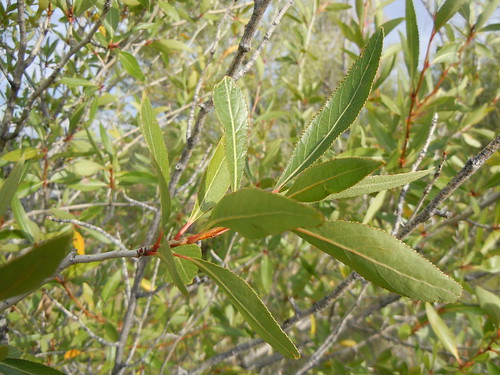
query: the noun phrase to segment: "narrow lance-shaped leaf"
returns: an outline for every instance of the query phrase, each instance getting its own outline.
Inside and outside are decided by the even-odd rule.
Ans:
[[[247,188],[225,196],[214,208],[212,212],[211,218],[207,227],[228,227],[238,232],[243,236],[251,239],[264,237],[268,235],[281,233],[294,228],[305,226],[315,226],[320,225],[323,220],[322,214],[314,208],[303,205],[291,199],[275,194],[261,190],[251,188]]]
[[[239,188],[244,169],[248,146],[248,111],[244,95],[239,86],[229,77],[225,77],[215,88],[213,98],[216,112],[225,132],[225,148],[228,167],[231,180],[231,187],[234,192]]]
[[[171,248],[170,248],[169,244],[165,242],[160,247],[157,253],[162,263],[166,266],[169,273],[174,283],[177,287],[185,296],[190,296],[181,277],[178,271],[176,263],[175,263]]]
[[[242,315],[245,320],[257,334],[274,348],[287,357],[292,358],[299,358],[300,354],[294,344],[285,333],[252,288],[241,278],[231,271],[227,269],[201,259],[195,258],[187,258],[202,270],[210,279],[214,281],[229,298],[232,303]]]
[[[4,182],[0,189],[0,218],[3,216],[7,208],[10,204],[15,194],[22,175],[23,169],[24,161],[19,161],[14,168],[7,178]]]
[[[426,170],[392,175],[386,175],[368,176],[355,185],[339,193],[336,193],[328,196],[327,199],[342,199],[349,198],[381,191],[398,187],[405,185],[421,178],[427,175],[433,171],[433,169]]]
[[[478,286],[474,288],[482,310],[491,318],[494,324],[498,327],[500,327],[500,297]]]
[[[295,233],[314,246],[349,266],[366,279],[393,292],[415,299],[425,301],[441,301],[449,303],[456,301],[460,296],[462,292],[461,286],[442,272],[430,262],[405,244],[387,233],[359,223],[338,221],[324,222],[322,226],[315,228],[298,228]]]
[[[164,141],[162,132],[160,128],[150,102],[147,96],[143,95],[140,111],[140,121],[142,130],[147,144],[158,171],[158,177],[160,181],[159,185],[161,190],[160,194],[162,210],[162,226],[165,225],[170,213],[170,197],[168,192],[169,170],[168,152]],[[165,192],[165,187],[167,188]]]
[[[27,253],[0,267],[0,300],[23,294],[34,290],[40,286],[45,279],[53,275],[57,268],[68,252],[72,242],[73,235],[73,231],[70,230],[59,236],[48,240],[35,247]]]
[[[123,51],[119,51],[119,58],[120,62],[125,70],[133,77],[142,81],[146,78],[145,77],[135,57],[131,54]]]
[[[426,303],[425,306],[427,316],[432,329],[437,336],[440,341],[447,350],[460,362],[460,359],[457,348],[456,341],[455,337],[446,324],[435,310],[430,303]]]
[[[286,195],[291,198],[305,202],[312,202],[319,201],[331,194],[340,192],[356,184],[369,174],[381,166],[383,162],[367,158],[356,158],[352,157],[335,159],[313,166],[305,170],[297,179],[288,191]]]
[[[446,0],[444,4],[439,8],[436,14],[434,22],[434,30],[436,32],[450,20],[467,1],[468,0]]]
[[[495,13],[495,11],[500,3],[500,0],[489,0],[487,4],[484,7],[482,12],[478,17],[476,22],[474,26],[474,31],[479,31],[490,17],[492,17]]]
[[[204,213],[211,209],[220,201],[227,191],[230,185],[230,178],[226,162],[226,159],[224,147],[224,139],[221,139],[207,168],[201,182],[194,208],[189,220],[190,222],[194,222]]]
[[[406,35],[408,47],[407,52],[408,55],[406,61],[408,66],[409,72],[411,79],[415,77],[418,64],[419,56],[419,33],[418,29],[417,20],[414,7],[412,0],[406,0]]]
[[[12,199],[11,206],[12,212],[17,223],[19,227],[29,240],[33,244],[39,242],[40,238],[40,229],[38,225],[28,217],[21,202],[17,196]]]
[[[379,29],[371,38],[362,54],[354,64],[343,81],[337,88],[335,92],[305,130],[295,148],[288,164],[278,181],[274,190],[278,191],[294,177],[317,160],[333,143],[338,136],[347,130],[359,114],[369,95],[379,64],[382,49],[383,37],[383,30]]]

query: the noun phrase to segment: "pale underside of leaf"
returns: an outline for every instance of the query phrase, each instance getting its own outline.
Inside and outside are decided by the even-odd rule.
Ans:
[[[391,175],[386,175],[368,176],[353,186],[341,192],[329,195],[326,200],[350,198],[366,194],[368,194],[399,187],[412,182],[425,176],[431,173],[433,170],[432,168],[427,170],[413,172]]]
[[[218,117],[225,131],[225,146],[228,166],[231,177],[231,186],[234,192],[238,189],[243,174],[246,155],[248,147],[247,135],[248,129],[248,112],[244,95],[238,85],[229,77],[225,77],[216,87],[213,94],[215,109]]]
[[[425,301],[434,301],[455,302],[460,296],[462,291],[461,286],[443,273],[431,263],[415,251],[402,242],[384,232],[359,223],[337,221],[333,222],[324,222],[321,227],[306,229],[301,228],[296,230],[297,234],[308,242],[348,265],[367,279],[389,290],[408,297]]]
[[[381,166],[382,162],[367,158],[356,158],[350,157],[335,159],[311,167],[305,170],[298,178],[287,192],[286,196],[305,202],[313,202],[321,200],[330,194],[340,192],[350,187],[358,182]]]

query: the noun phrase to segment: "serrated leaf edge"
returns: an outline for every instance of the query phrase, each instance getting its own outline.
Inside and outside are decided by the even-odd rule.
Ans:
[[[344,85],[347,78],[356,64],[356,62],[363,58],[363,57],[366,52],[366,47],[359,56],[357,60],[353,63],[344,77],[344,78],[339,84],[331,95],[330,95],[321,108],[313,117],[303,131],[299,139],[295,144],[294,149],[290,158],[291,160],[296,155],[297,147],[306,131],[310,128],[313,122],[322,112],[326,108],[330,101]],[[344,134],[354,122],[368,100],[370,94],[368,95],[353,121],[351,123],[346,129],[337,135],[332,141],[322,154],[317,157],[320,158],[342,134]],[[286,185],[292,178],[296,177],[295,174],[301,167],[297,167],[294,171],[291,172],[287,178],[281,181],[281,177],[278,181],[279,185],[275,187],[274,191],[280,191],[282,187]],[[332,131],[339,120],[342,117],[346,110],[344,110],[341,115],[339,115],[336,123],[331,127],[330,132]],[[380,34],[383,42],[384,32],[382,28],[379,28]],[[378,60],[375,77],[380,66],[381,57]],[[375,78],[370,84],[370,92],[375,80]],[[353,95],[349,103],[351,103],[355,95]],[[313,151],[308,154],[311,155],[315,152]],[[344,107],[349,107],[349,104]]]
[[[461,296],[463,292],[463,288],[460,283],[454,280],[453,278],[446,274],[440,269],[421,254],[416,251],[398,238],[393,236],[381,229],[369,226],[369,225],[353,221],[343,220],[333,220],[332,222],[337,222],[352,223],[368,227],[370,229],[379,231],[391,237],[396,240],[405,247],[417,254],[421,258],[426,262],[430,264],[436,270],[451,281],[457,284],[460,288],[460,293],[457,297],[457,299]],[[356,252],[344,249],[345,247],[327,238],[321,237],[322,241],[323,239],[327,242],[344,250],[359,256],[365,259],[372,261],[372,259],[362,255]],[[429,284],[427,282],[418,280],[403,274],[402,275],[409,279],[425,284],[429,285],[433,288],[444,290],[450,292],[448,289],[443,288]],[[304,228],[298,228],[294,231],[299,231],[306,234],[310,235],[313,237],[319,238],[318,236]],[[380,265],[398,274],[402,274],[401,273],[386,265],[373,260],[375,263]],[[429,300],[428,302],[436,302],[442,300]]]

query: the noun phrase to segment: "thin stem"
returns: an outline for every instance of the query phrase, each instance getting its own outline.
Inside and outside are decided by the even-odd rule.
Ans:
[[[436,196],[419,215],[405,224],[398,233],[398,238],[402,239],[406,237],[420,224],[425,222],[437,212],[438,208],[454,191],[471,177],[500,147],[500,135],[497,135],[482,151],[467,161],[465,165],[457,174]]]
[[[438,115],[436,112],[433,117],[431,126],[428,135],[419,155],[417,159],[413,165],[412,164],[411,172],[415,172],[418,168],[423,160],[426,154],[432,137],[435,131],[437,124],[438,119]],[[410,184],[406,184],[402,189],[398,200],[396,214],[396,218],[394,226],[391,233],[393,236],[397,233],[401,225],[403,209],[406,197],[409,190]]]

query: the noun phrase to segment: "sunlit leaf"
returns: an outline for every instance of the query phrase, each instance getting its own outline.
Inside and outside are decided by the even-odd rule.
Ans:
[[[331,97],[305,130],[295,148],[288,164],[278,181],[274,190],[278,191],[294,177],[317,160],[332,144],[339,135],[346,131],[356,118],[367,100],[378,68],[382,49],[383,37],[383,30],[379,29],[372,37],[365,48],[363,53],[354,64],[343,81]]]
[[[425,305],[426,313],[430,324],[434,332],[440,341],[447,350],[459,361],[460,361],[455,337],[446,324],[435,310],[430,303],[427,302]]]
[[[81,78],[71,77],[64,77],[60,79],[59,83],[63,84],[69,87],[81,87],[79,86],[88,87],[94,87],[97,85],[96,84],[89,80]]]
[[[142,81],[145,79],[144,73],[143,73],[141,68],[136,59],[132,54],[123,51],[119,51],[119,58],[120,62],[125,70],[133,77]]]
[[[213,155],[202,179],[195,204],[189,220],[191,222],[195,222],[201,215],[214,207],[226,193],[230,185],[230,177],[226,162],[224,143],[225,140],[221,139]]]
[[[170,176],[168,154],[163,135],[148,97],[144,93],[142,100],[140,114],[140,121],[142,130],[147,144],[158,172],[162,213],[162,228],[166,223],[170,213],[170,197],[168,189],[169,174]]]
[[[238,232],[243,236],[247,238],[260,238],[268,235],[281,233],[294,228],[305,226],[315,226],[321,224],[323,217],[321,213],[315,209],[301,204],[291,199],[275,194],[261,190],[250,188],[246,188],[225,196],[213,209],[208,227],[228,227]]]
[[[418,29],[417,20],[414,7],[412,0],[406,0],[406,38],[408,47],[407,51],[408,55],[406,60],[409,70],[410,76],[412,79],[415,77],[419,59],[419,33]]]
[[[296,229],[295,233],[314,246],[349,266],[366,279],[393,292],[415,299],[425,301],[442,301],[451,303],[457,300],[462,292],[461,286],[442,272],[435,266],[415,251],[399,240],[383,231],[356,222],[332,221],[326,221],[320,227]]]
[[[290,358],[299,358],[300,354],[294,344],[284,332],[266,307],[251,287],[241,278],[230,270],[201,259],[193,258],[187,258],[202,270],[212,280],[220,287],[241,314],[245,320],[258,335],[282,354]]]
[[[398,187],[405,185],[421,178],[427,175],[433,171],[433,169],[419,171],[399,174],[391,175],[386,175],[368,176],[355,185],[339,193],[336,193],[328,196],[327,199],[342,199],[349,198],[381,191]]]
[[[497,327],[500,327],[500,298],[496,295],[478,286],[475,289],[481,308],[492,320]]]
[[[449,21],[468,0],[446,0],[442,6],[438,10],[435,17],[434,26],[434,30],[437,31]]]
[[[225,77],[215,88],[213,98],[216,112],[225,132],[225,148],[227,164],[231,180],[231,187],[234,192],[239,188],[244,169],[248,146],[248,112],[245,98],[242,91],[231,77]]]
[[[311,167],[305,170],[296,180],[286,194],[288,197],[305,202],[313,202],[321,200],[331,194],[340,192],[354,185],[381,166],[383,162],[372,159],[364,158],[338,158]]]

